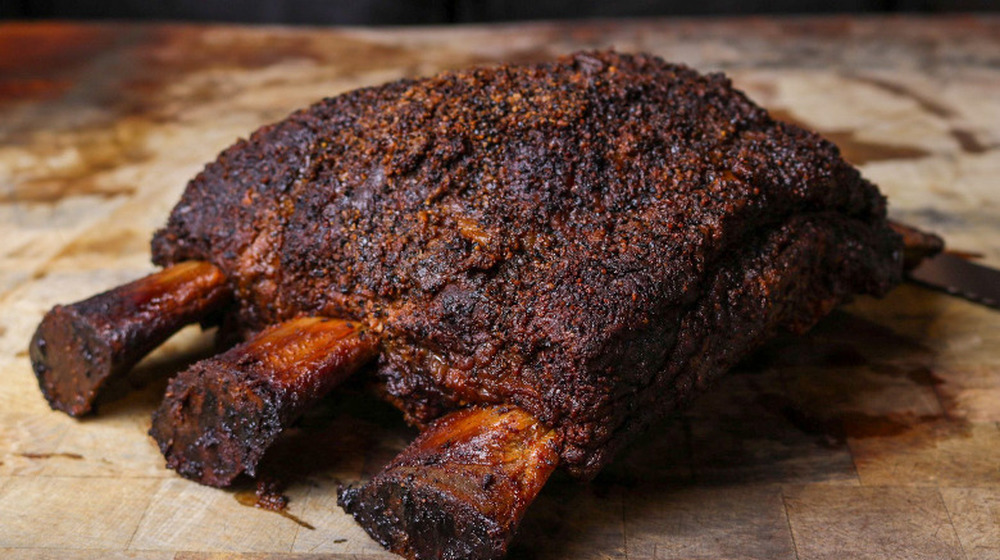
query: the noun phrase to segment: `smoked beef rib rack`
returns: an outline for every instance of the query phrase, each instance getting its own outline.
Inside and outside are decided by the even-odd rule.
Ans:
[[[773,119],[718,74],[704,75],[650,56],[599,52],[575,54],[547,64],[478,68],[362,89],[324,100],[234,144],[195,177],[152,244],[154,260],[164,271],[47,314],[31,342],[30,355],[44,395],[53,407],[75,416],[89,413],[101,390],[184,324],[220,324],[225,337],[246,341],[179,374],[171,381],[150,429],[172,469],[200,483],[221,486],[254,469],[267,447],[301,414],[362,365],[376,375],[381,392],[424,432],[365,486],[341,490],[340,502],[383,546],[410,558],[501,558],[524,512],[557,465],[580,478],[592,477],[637,433],[682,404],[782,328],[800,333],[855,294],[883,295],[902,279],[904,246],[885,218],[885,199],[826,139]],[[933,251],[939,240],[910,231],[910,252]]]

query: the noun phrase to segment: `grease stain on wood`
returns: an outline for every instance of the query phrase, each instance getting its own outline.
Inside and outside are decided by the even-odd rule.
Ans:
[[[70,242],[56,255],[55,259],[70,257],[79,257],[112,258],[135,254],[140,254],[148,251],[149,243],[145,236],[128,229],[102,229],[91,234],[81,236]]]
[[[254,491],[245,490],[235,492],[234,497],[241,505],[275,513],[287,519],[308,530],[315,530],[314,526],[287,511],[283,506],[281,509],[275,509],[268,505],[266,501],[262,501],[260,496]]]
[[[38,453],[33,453],[28,452],[24,453],[17,453],[17,455],[25,458],[42,460],[56,458],[62,458],[74,460],[83,460],[84,456],[76,453],[60,452]]]
[[[963,152],[970,154],[982,154],[998,147],[997,145],[989,145],[982,143],[974,133],[963,129],[954,128],[949,131],[950,135],[954,138]]]
[[[65,93],[71,88],[73,83],[68,80],[37,78],[13,79],[5,78],[0,80],[0,103],[5,102],[27,101],[34,102],[55,98]]]
[[[94,196],[104,199],[109,199],[129,196],[135,194],[136,188],[129,186],[112,186],[104,185],[88,176],[82,177],[59,177],[29,180],[20,183],[15,186],[12,192],[6,193],[0,196],[0,203],[25,203],[56,204],[69,197],[82,196]]]
[[[870,76],[851,75],[849,78],[857,82],[867,84],[900,97],[912,100],[923,110],[935,116],[942,118],[949,118],[957,116],[957,112],[949,106],[932,99],[928,96],[915,91],[904,85],[881,78]]]
[[[0,192],[0,203],[23,203],[56,204],[69,197],[93,196],[105,199],[132,196],[138,191],[135,185],[124,184],[106,175],[127,166],[142,163],[152,158],[153,154],[145,148],[145,139],[155,124],[137,119],[125,119],[109,126],[98,126],[78,129],[54,139],[51,134],[43,132],[33,133],[23,141],[24,147],[32,153],[33,157],[17,163],[11,168],[12,186]]]
[[[857,138],[856,132],[845,130],[827,130],[820,132],[823,136],[838,146],[844,159],[853,164],[860,166],[868,163],[895,160],[903,160],[918,159],[930,156],[931,152],[920,148],[902,145],[895,145],[861,140]]]
[[[819,129],[803,121],[787,110],[775,109],[768,112],[776,120],[801,127],[806,129],[815,130],[822,136],[836,145],[840,150],[842,157],[849,162],[858,166],[873,162],[918,159],[933,155],[930,151],[917,147],[861,140],[857,136],[858,132],[853,130],[839,129]]]

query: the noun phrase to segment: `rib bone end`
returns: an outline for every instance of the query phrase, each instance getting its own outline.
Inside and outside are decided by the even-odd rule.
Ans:
[[[81,416],[89,412],[100,388],[117,371],[113,364],[113,350],[109,341],[104,337],[72,307],[56,306],[47,313],[31,340],[29,352],[33,368],[44,396],[52,408],[76,417]]]
[[[219,487],[228,486],[240,473],[255,474],[255,467],[266,449],[283,428],[276,412],[280,409],[279,397],[265,385],[253,382],[243,371],[230,368],[212,358],[194,364],[171,381],[161,407],[154,414],[150,434],[156,439],[169,467],[185,477],[209,485]]]
[[[257,464],[281,432],[334,387],[376,355],[379,342],[376,336],[352,322],[320,318],[299,318],[268,328],[248,341],[220,355],[197,363],[170,381],[163,403],[154,414],[150,433],[156,440],[170,467],[187,478],[212,486],[228,486],[242,473],[255,477]]]
[[[228,303],[230,295],[223,272],[209,263],[190,260],[68,306],[56,306],[46,314],[31,340],[29,354],[43,394],[52,408],[77,417],[89,413],[102,390],[112,379],[128,372],[135,363],[185,325],[208,319]]]
[[[911,270],[915,268],[925,259],[932,257],[944,250],[944,240],[938,236],[897,222],[890,221],[888,226],[897,234],[901,236],[904,248],[903,253],[903,270]]]
[[[557,436],[524,411],[516,408],[497,406],[469,409],[450,414],[434,423],[384,470],[361,488],[343,488],[340,492],[338,503],[359,522],[371,536],[392,552],[417,560],[436,558],[485,560],[502,558],[521,518],[557,465],[559,448]]]

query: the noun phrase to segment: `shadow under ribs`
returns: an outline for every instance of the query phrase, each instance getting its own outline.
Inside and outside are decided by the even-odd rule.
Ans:
[[[377,336],[365,330],[357,323],[334,319],[308,317],[291,320],[266,329],[250,340],[220,355],[198,362],[171,380],[164,399],[154,416],[150,434],[156,439],[169,467],[186,477],[207,485],[226,486],[242,473],[255,476],[257,464],[280,432],[343,380],[376,355],[379,342]]]
[[[523,410],[512,406],[491,406],[461,410],[443,417],[430,426],[380,473],[361,488],[341,488],[338,503],[358,521],[372,537],[393,552],[414,559],[455,559],[474,558],[482,560],[502,558],[521,518],[558,464],[559,442],[557,435]]]
[[[125,374],[148,353],[186,325],[200,321],[206,322],[229,302],[231,295],[221,270],[208,262],[191,261],[180,263],[140,279],[67,306],[57,305],[46,314],[31,340],[29,354],[43,394],[52,408],[76,417],[89,413],[102,389],[117,377]]]

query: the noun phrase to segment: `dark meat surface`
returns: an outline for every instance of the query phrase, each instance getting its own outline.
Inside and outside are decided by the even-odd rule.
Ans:
[[[706,75],[645,55],[579,53],[548,64],[481,68],[354,91],[322,101],[233,145],[193,180],[153,245],[155,263],[167,265],[192,259],[209,261],[225,271],[238,304],[229,326],[247,333],[300,315],[318,315],[359,321],[382,338],[376,371],[386,396],[421,425],[468,404],[514,404],[555,430],[563,443],[559,460],[573,475],[592,476],[634,432],[679,405],[779,329],[805,330],[836,305],[859,293],[881,295],[901,279],[902,244],[885,222],[885,199],[820,136],[773,119],[718,74]]]

